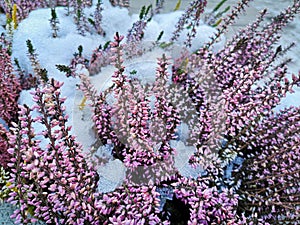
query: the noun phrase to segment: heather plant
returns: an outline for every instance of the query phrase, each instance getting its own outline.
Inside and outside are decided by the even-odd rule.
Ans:
[[[60,88],[62,84],[54,80],[50,80],[44,87],[35,89],[33,98],[36,103],[31,109],[26,105],[20,106],[19,117],[19,122],[13,126],[10,141],[12,147],[9,149],[12,159],[10,165],[12,173],[10,181],[12,184],[10,188],[16,187],[18,191],[10,193],[9,202],[16,203],[20,208],[14,212],[14,216],[17,222],[23,224],[34,222],[38,219],[42,219],[47,223],[58,224],[62,223],[67,224],[81,224],[89,222],[91,224],[97,218],[94,194],[96,182],[95,183],[96,175],[92,168],[86,163],[81,151],[81,146],[69,132],[71,128],[66,123],[68,116],[64,114],[65,108],[63,105],[64,98],[60,97]],[[40,133],[36,133],[33,127],[34,122],[43,124],[44,128]],[[47,143],[44,149],[41,148],[41,141],[35,138],[41,135]],[[33,118],[31,114],[36,111],[39,115]]]
[[[15,69],[14,67],[16,73],[19,78],[22,91],[23,90],[28,90],[32,88],[37,86],[39,82],[38,81],[37,77],[36,77],[29,73],[29,74],[22,68],[21,67],[18,59],[16,57],[14,60]]]
[[[88,20],[93,26],[98,34],[102,36],[105,36],[105,32],[102,27],[102,11],[103,9],[101,5],[102,5],[102,1],[100,0],[98,0],[96,4],[96,6],[94,14],[94,20],[90,18]]]
[[[114,159],[121,161],[126,169],[125,177],[115,190],[105,193],[97,189],[99,177],[92,152],[87,156],[83,154],[83,148],[72,134],[64,104],[66,99],[60,96],[63,84],[53,79],[45,79],[36,72],[42,83],[32,93],[35,104],[30,107],[26,105],[19,106],[18,119],[11,123],[11,133],[5,133],[9,138],[10,168],[10,197],[8,201],[18,206],[13,216],[17,222],[24,224],[40,220],[50,224],[219,224],[296,224],[300,223],[299,186],[299,141],[300,107],[291,107],[275,112],[276,108],[284,97],[300,84],[300,74],[288,76],[287,68],[289,61],[282,58],[293,45],[283,46],[278,45],[281,30],[299,13],[300,2],[296,1],[268,23],[264,21],[267,11],[262,11],[254,22],[240,31],[218,52],[212,52],[213,46],[246,8],[250,0],[241,0],[220,23],[214,36],[201,48],[194,52],[188,50],[196,33],[206,1],[193,1],[178,22],[170,42],[175,42],[182,32],[189,26],[184,50],[175,58],[171,59],[167,48],[163,48],[164,52],[157,60],[155,78],[148,82],[135,71],[127,72],[125,62],[128,57],[134,59],[147,51],[132,54],[132,46],[143,45],[143,30],[151,16],[151,8],[143,9],[138,22],[133,25],[125,42],[122,34],[116,33],[114,40],[99,48],[93,57],[101,57],[101,61],[94,60],[86,61],[81,45],[69,66],[57,65],[58,69],[80,80],[79,88],[84,94],[91,108],[94,127],[99,147],[108,147]],[[109,87],[97,91],[88,76],[76,69],[81,65],[95,75],[106,64],[112,64],[114,71],[111,77],[112,83]],[[185,176],[176,165],[175,155],[181,150],[179,146],[183,146],[183,150],[194,149],[188,163],[197,171],[195,176]],[[28,54],[34,67],[38,68],[36,54],[30,41],[28,41]],[[42,130],[34,130],[37,123],[42,124]],[[188,128],[186,133],[182,132],[184,127]],[[105,165],[105,160],[101,160],[101,166]],[[151,50],[160,47],[156,45]]]
[[[186,10],[179,20],[176,25],[176,29],[173,33],[173,35],[170,40],[172,42],[176,41],[179,38],[180,34],[185,27],[186,26],[190,27],[189,28],[190,32],[187,33],[187,38],[185,42],[186,47],[191,47],[191,42],[194,37],[195,37],[196,33],[196,27],[199,26],[201,15],[202,14],[207,3],[207,1],[206,0],[202,1],[198,1],[196,0],[191,2],[189,7]]]
[[[59,22],[56,12],[55,7],[52,7],[51,10],[51,19],[49,20],[50,22],[51,28],[53,33],[52,34],[53,38],[56,38],[58,35],[58,30],[59,30],[58,26]]]
[[[20,80],[15,76],[13,68],[11,61],[10,50],[11,46],[11,42],[7,40],[5,36],[2,33],[0,41],[0,95],[1,93],[0,102],[0,111],[1,109],[0,118],[0,171],[1,175],[0,190],[0,199],[3,200],[7,195],[9,191],[6,185],[8,176],[7,168],[7,164],[10,160],[10,156],[7,150],[9,146],[8,142],[9,136],[8,138],[9,133],[8,128],[15,120],[16,122],[18,116],[16,111],[18,107],[18,103],[17,103],[21,89]]]
[[[89,61],[88,69],[90,74],[92,75],[96,74],[100,72],[102,68],[110,64],[111,62],[110,57],[113,56],[113,53],[109,44],[111,42],[107,42],[104,46],[100,45],[97,49],[94,50],[91,57]]]
[[[134,23],[129,31],[127,35],[127,50],[129,57],[132,57],[136,55],[142,54],[141,51],[141,46],[140,48],[141,42],[144,36],[144,32],[147,25],[151,20],[152,18],[152,5],[147,6],[149,7],[143,6],[142,8],[139,15],[139,20]]]
[[[89,31],[88,22],[84,12],[84,5],[82,1],[83,0],[76,0],[78,1],[74,1],[74,6],[73,4],[74,10],[74,16],[75,24],[77,25],[77,29],[80,35],[85,35],[86,32]]]
[[[253,217],[258,217],[272,224],[288,223],[293,224],[299,222],[299,212],[300,208],[299,199],[299,134],[299,107],[291,107],[276,113],[272,113],[265,118],[258,126],[256,130],[258,134],[254,140],[250,132],[245,138],[250,145],[254,155],[245,160],[241,169],[241,173],[236,175],[241,181],[241,187],[238,192],[241,197],[241,208]]]
[[[17,11],[17,20],[19,20],[19,21],[27,17],[29,13],[33,10],[38,8],[42,8],[47,6],[47,2],[43,0],[35,0],[31,1],[23,0],[5,0],[0,2],[0,6],[4,11],[7,14],[11,14],[12,9],[13,5],[16,5]]]
[[[19,96],[20,88],[20,84],[19,80],[15,75],[13,72],[13,68],[11,60],[10,52],[9,51],[8,46],[5,46],[5,42],[4,44],[0,46],[0,96],[1,94],[0,101],[0,118],[4,120],[7,124],[9,124],[13,121],[17,121],[17,111],[16,111],[18,106],[17,101]]]
[[[47,70],[44,68],[42,68],[38,59],[38,55],[32,44],[31,40],[28,39],[26,42],[28,53],[29,54],[27,54],[32,66],[34,74],[33,76],[36,78],[36,82],[41,83],[45,83],[48,81],[48,77]]]

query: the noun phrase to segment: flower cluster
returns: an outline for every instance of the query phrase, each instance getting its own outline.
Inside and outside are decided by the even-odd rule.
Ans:
[[[19,223],[29,223],[41,219],[47,223],[58,224],[62,223],[67,224],[82,224],[88,222],[92,225],[97,213],[94,196],[96,181],[95,183],[96,175],[92,168],[85,161],[82,151],[82,146],[75,141],[75,137],[69,134],[71,128],[66,124],[68,117],[65,113],[65,107],[63,106],[64,98],[60,97],[60,88],[63,84],[51,79],[42,89],[37,88],[33,94],[33,98],[36,103],[31,109],[25,105],[20,107],[18,124],[14,124],[10,138],[11,148],[8,150],[12,158],[10,165],[12,173],[10,180],[12,184],[10,188],[18,190],[11,193],[8,201],[19,206],[19,209],[14,212],[14,216]],[[37,123],[43,124],[43,128],[40,132],[34,131],[34,124]],[[42,143],[38,138],[39,136],[43,137],[45,148],[41,147]],[[35,112],[39,114],[34,119],[32,115]]]
[[[198,180],[190,180],[186,178],[178,179],[178,182],[175,187],[174,192],[176,198],[181,200],[184,204],[189,205],[190,209],[190,218],[188,224],[230,224],[245,224],[245,217],[240,218],[236,217],[236,213],[238,204],[238,200],[239,196],[234,193],[232,189],[217,190],[216,186],[210,187],[208,180],[199,178]]]
[[[42,8],[47,6],[47,1],[41,0],[28,1],[26,0],[13,0],[9,1],[1,1],[0,4],[0,8],[2,8],[6,14],[11,14],[12,8],[15,3],[17,6],[17,17],[19,21],[27,17],[29,13],[33,10],[38,8]]]
[[[7,168],[7,163],[9,162],[10,158],[10,157],[7,151],[8,147],[8,132],[6,128],[1,124],[0,125],[0,167],[3,168]]]
[[[104,194],[101,201],[102,206],[100,210],[101,213],[109,217],[109,218],[104,224],[129,224],[134,222],[136,224],[152,224],[150,225],[159,224],[165,225],[169,224],[167,221],[163,222],[158,216],[159,211],[158,208],[159,202],[158,195],[159,195],[154,186],[137,186],[127,185],[129,186],[124,186],[117,189],[112,193]]]
[[[167,82],[168,76],[167,69],[168,63],[165,56],[158,61],[157,77],[156,81],[152,89],[141,84],[138,80],[128,78],[124,73],[122,54],[123,45],[121,43],[123,37],[116,33],[115,41],[110,44],[115,56],[110,60],[114,60],[114,64],[116,70],[113,76],[113,86],[110,91],[116,100],[115,104],[110,105],[105,98],[107,94],[103,93],[98,95],[85,76],[81,76],[82,81],[81,88],[86,94],[86,97],[91,100],[94,110],[94,115],[93,117],[100,140],[105,144],[110,143],[114,143],[114,155],[118,158],[122,159],[129,168],[131,166],[136,167],[142,165],[151,165],[158,159],[168,152],[172,152],[169,141],[176,138],[175,135],[176,128],[179,123],[176,108],[163,96],[161,91],[167,88]],[[149,105],[151,95],[155,97],[155,111],[150,114],[151,109]],[[160,148],[155,152],[155,148],[161,141]],[[160,134],[164,134],[163,138]]]
[[[14,75],[13,67],[11,61],[11,56],[10,56],[8,47],[4,42],[3,47],[0,47],[0,118],[6,122],[8,124],[9,124],[13,121],[17,121],[17,112],[18,106],[17,101],[19,96],[20,90],[20,82],[18,78]]]
[[[248,134],[253,142],[249,144],[255,156],[245,160],[243,167],[241,169],[241,174],[237,175],[242,180],[241,187],[239,191],[240,195],[243,200],[241,204],[244,209],[254,217],[254,214],[259,215],[266,221],[272,224],[280,223],[284,221],[290,221],[290,223],[297,223],[299,220],[298,213],[300,209],[299,199],[299,193],[300,189],[299,182],[299,175],[300,169],[299,165],[300,153],[300,137],[298,132],[300,125],[299,108],[292,107],[275,114],[271,114],[258,125],[256,132],[256,139],[254,140],[252,135]],[[284,215],[290,215],[287,219]]]
[[[191,31],[192,32],[188,32],[187,37],[187,41],[186,39],[185,44],[187,47],[191,47],[191,42],[194,37],[195,37],[196,33],[196,27],[199,26],[201,15],[202,14],[207,3],[207,1],[205,0],[195,0],[190,3],[190,5],[185,12],[181,17],[177,23],[176,25],[176,29],[173,33],[173,35],[170,41],[173,42],[175,41],[179,38],[180,34],[185,27],[186,26],[188,26]]]
[[[142,41],[144,35],[144,31],[148,23],[151,21],[152,17],[152,5],[151,5],[146,8],[144,5],[142,8],[139,16],[139,20],[134,23],[128,33],[127,37],[127,41],[129,54],[131,57],[139,54],[138,50],[141,48],[138,48],[139,43]]]
[[[102,68],[110,64],[111,62],[111,58],[113,55],[113,51],[112,53],[111,48],[108,41],[104,46],[100,45],[98,48],[94,50],[92,55],[89,61],[89,64],[88,69],[90,74],[92,75],[96,74],[100,72]]]
[[[92,21],[92,23],[94,26],[94,27],[99,35],[105,36],[105,32],[102,27],[102,15],[101,13],[103,9],[101,5],[102,5],[102,4],[101,0],[98,0],[94,14],[94,21]]]

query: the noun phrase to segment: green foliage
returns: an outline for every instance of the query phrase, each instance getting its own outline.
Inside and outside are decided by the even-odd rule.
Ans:
[[[48,72],[45,68],[41,68],[43,69],[40,69],[40,74],[39,74],[44,83],[47,83],[49,79],[48,76]]]
[[[147,7],[143,6],[141,9],[139,16],[139,19],[142,20],[145,13],[145,8]]]
[[[14,58],[14,62],[18,69],[21,69],[21,67],[17,58]]]
[[[31,40],[28,39],[26,42],[27,47],[28,51],[29,54],[32,55],[35,53],[35,49],[33,47]]]
[[[215,8],[214,8],[212,12],[215,12],[219,10],[220,8],[227,0],[221,0],[221,2],[217,4]]]
[[[71,74],[72,72],[70,67],[65,65],[56,65],[56,68],[61,72],[67,73],[66,74],[67,76],[71,76]]]
[[[103,48],[104,50],[108,48],[111,42],[112,41],[108,41],[104,44]]]
[[[149,15],[149,12],[151,12],[152,6],[153,5],[149,5],[146,9],[146,6],[144,6],[142,7],[139,15],[139,19],[142,20],[146,20],[147,17],[149,17],[147,20],[147,22],[150,22],[152,18],[152,15]]]
[[[129,72],[131,73],[129,74],[133,75],[137,74],[137,71],[135,70],[133,70]]]
[[[161,31],[157,38],[156,42],[159,42],[161,39],[164,33],[164,31]]]
[[[174,42],[163,42],[158,46],[161,47],[163,49],[168,47],[174,44],[172,43]]]
[[[81,46],[80,44],[78,47],[78,53],[80,57],[82,56],[83,48],[82,44]]]
[[[95,26],[95,22],[92,18],[88,18],[88,22],[93,26]]]
[[[55,9],[56,8],[51,8],[51,16],[53,20],[56,20],[57,19],[57,15]]]

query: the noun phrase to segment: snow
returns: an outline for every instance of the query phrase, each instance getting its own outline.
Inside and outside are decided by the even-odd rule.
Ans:
[[[74,24],[72,16],[66,16],[66,11],[62,6],[56,9],[59,21],[59,25],[58,38],[53,38],[49,22],[51,14],[49,9],[39,9],[31,12],[29,16],[19,24],[18,28],[14,34],[13,41],[12,58],[16,58],[19,60],[21,67],[27,71],[33,72],[26,54],[27,50],[26,44],[26,40],[30,39],[35,49],[42,67],[48,69],[48,76],[64,82],[62,90],[62,95],[67,97],[65,104],[70,117],[69,122],[73,127],[73,131],[79,141],[83,144],[86,154],[89,150],[90,146],[94,144],[96,140],[92,122],[90,109],[87,105],[82,111],[78,107],[83,97],[82,93],[76,89],[76,85],[79,81],[73,78],[68,78],[57,70],[55,65],[59,64],[68,65],[79,45],[83,45],[83,54],[89,58],[94,49],[112,39],[116,31],[126,36],[127,32],[138,18],[137,14],[130,15],[127,9],[109,6],[108,1],[104,1],[103,22],[103,27],[106,33],[105,37],[93,34],[89,34],[85,36],[79,35]],[[100,173],[99,190],[103,192],[112,191],[125,177],[125,168],[121,161],[110,158],[103,152],[107,151],[107,146],[100,146],[96,151],[98,155],[106,155],[108,161],[105,165],[98,165],[96,170]],[[155,15],[149,24],[144,36],[146,41],[154,41],[162,30],[165,31],[161,41],[168,41],[174,30],[174,21],[177,21],[183,11],[177,11],[166,14]],[[155,75],[156,58],[161,57],[162,51],[158,49],[138,58],[124,62],[127,67],[126,73],[137,69],[141,77],[146,78],[146,82],[153,82]],[[177,153],[175,160],[175,166],[183,175],[195,177],[198,173],[202,171],[201,168],[192,169],[188,164],[188,159],[194,151],[193,147],[184,145],[184,139],[187,135],[186,126],[182,124],[182,140],[177,142],[172,143],[176,147]],[[102,90],[110,86],[111,82],[110,77],[114,70],[113,66],[108,66],[90,79],[98,90]],[[193,48],[188,50],[194,51],[210,38],[209,37],[217,30],[204,24],[200,25],[196,39],[193,42]],[[293,105],[299,105],[300,92],[298,89],[297,94],[283,100],[282,106]],[[183,34],[175,44],[173,49],[168,53],[172,56],[179,53],[183,45],[185,35]],[[30,105],[34,104],[29,91],[22,91],[19,103]],[[215,50],[217,50],[225,44],[225,37],[222,37]],[[87,16],[94,13],[94,7],[85,11]],[[5,24],[5,16],[1,15],[0,20],[1,24]],[[38,131],[43,128],[37,123],[35,129]],[[0,25],[0,33],[3,29]]]
[[[101,192],[108,192],[112,191],[116,188],[121,185],[122,182],[125,178],[126,168],[123,163],[120,160],[116,159],[115,160],[111,160],[104,166],[99,168],[97,172],[100,176],[100,179],[98,185],[98,190]]]

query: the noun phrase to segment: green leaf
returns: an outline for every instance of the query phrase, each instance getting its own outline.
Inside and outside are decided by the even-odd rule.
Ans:
[[[28,51],[28,53],[32,55],[33,53],[34,55],[35,49],[33,47],[32,43],[30,39],[29,38],[26,42],[27,47]]]
[[[178,0],[178,1],[174,9],[174,11],[180,10],[179,9],[181,5],[181,0]]]
[[[144,5],[141,9],[139,16],[139,19],[142,20],[145,14],[146,7]]]
[[[212,26],[212,27],[216,27],[221,23],[222,19],[223,18],[218,19]]]
[[[164,33],[164,31],[161,31],[157,38],[156,42],[159,42],[161,39]]]
[[[88,18],[88,21],[91,25],[95,26],[95,23],[93,19],[92,18]]]
[[[53,20],[56,20],[57,19],[57,15],[55,9],[56,8],[51,8],[51,16]]]
[[[216,12],[227,0],[222,0],[221,2],[217,4],[217,5],[213,10],[212,12]]]
[[[162,48],[163,48],[163,49],[168,47],[174,44],[172,43],[174,42],[165,43],[167,42],[163,42],[158,46]]]
[[[152,5],[149,5],[146,10],[145,13],[146,16],[149,12],[151,8],[152,10]]]
[[[39,69],[41,70],[39,71],[41,79],[45,82],[43,83],[47,83],[49,79],[48,78],[48,72],[44,67],[43,69]]]
[[[18,69],[20,69],[21,68],[19,62],[17,58],[14,58],[14,62]]]
[[[104,44],[103,49],[103,50],[107,49],[109,46],[111,41],[108,41]]]
[[[67,73],[66,74],[67,76],[71,76],[72,70],[71,72],[71,68],[65,65],[56,65],[56,68],[61,72]]]
[[[79,45],[78,47],[78,51],[80,58],[82,55],[83,49],[82,45]]]

